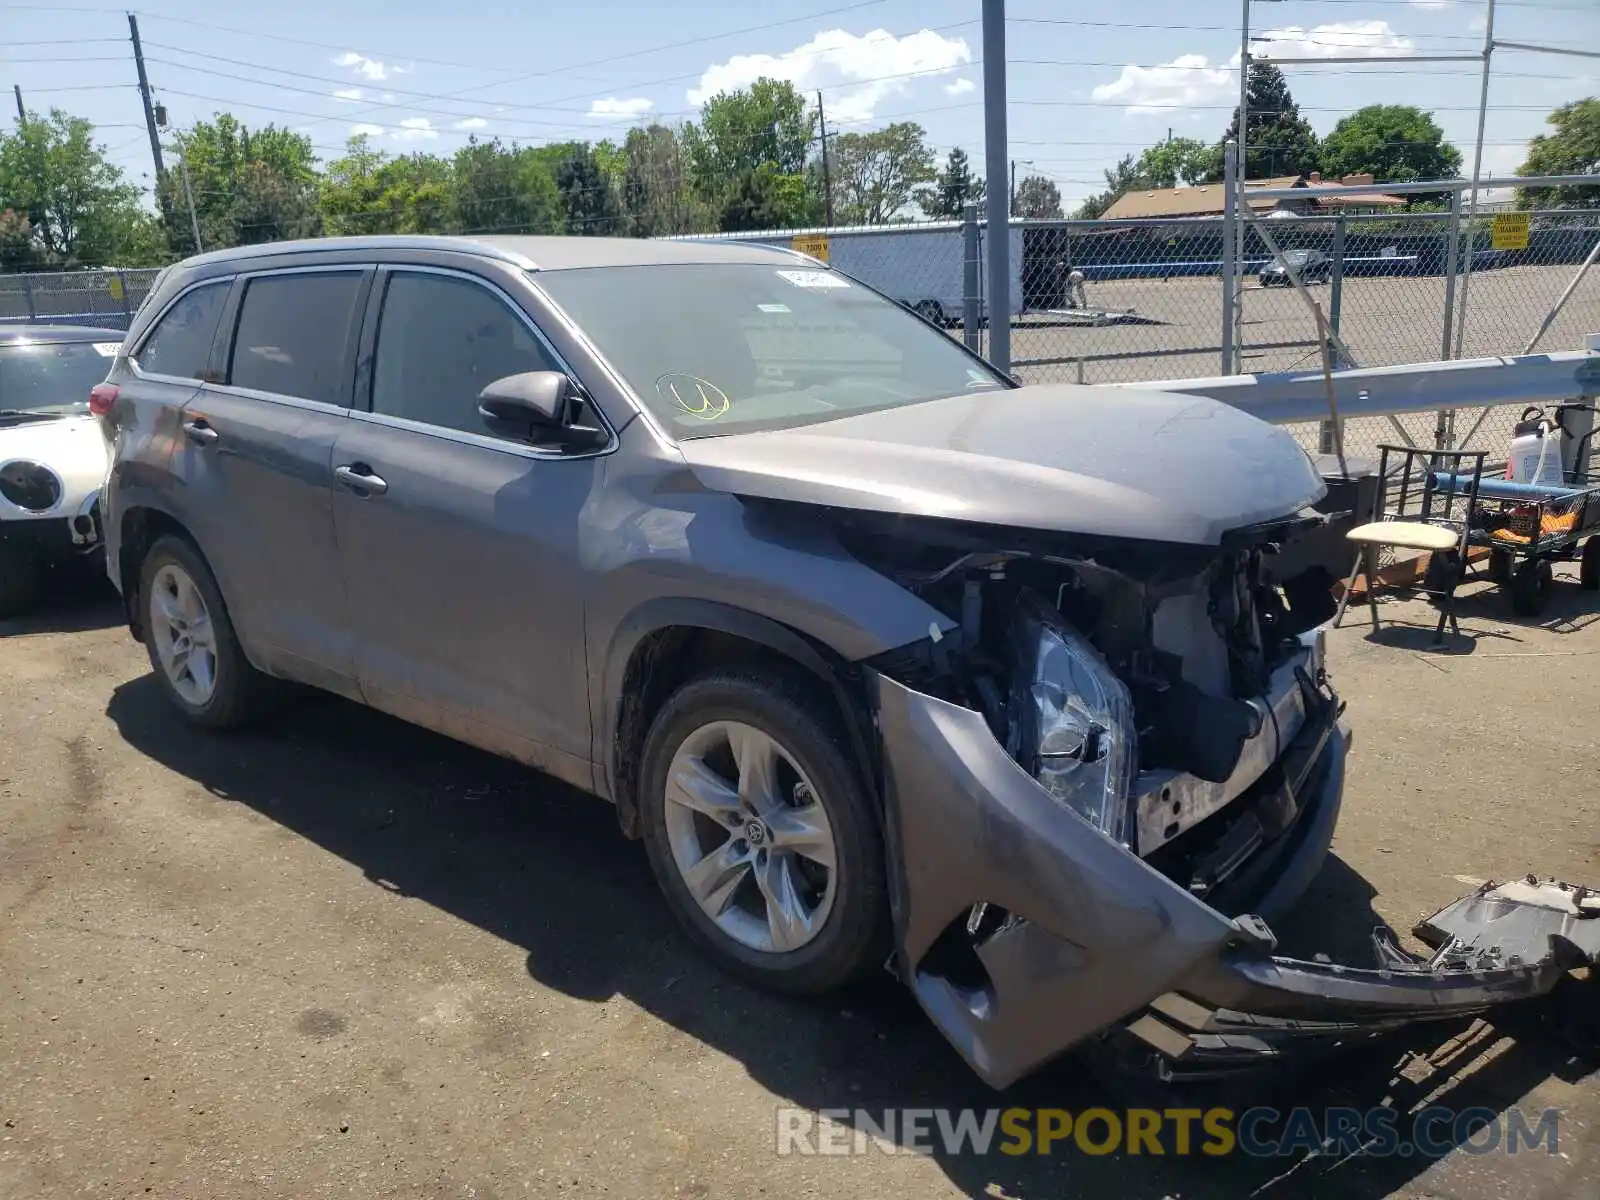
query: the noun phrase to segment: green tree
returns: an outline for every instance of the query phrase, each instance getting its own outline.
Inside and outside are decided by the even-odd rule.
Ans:
[[[565,227],[565,205],[550,164],[533,148],[506,147],[496,139],[485,143],[473,139],[454,156],[455,229],[465,232],[561,233]]]
[[[743,187],[749,173],[769,164],[777,175],[803,176],[815,130],[816,114],[809,109],[804,98],[790,82],[761,78],[745,89],[719,93],[702,104],[699,124],[685,126],[684,137],[696,186],[707,198],[725,196],[737,183]]]
[[[868,133],[844,133],[832,138],[828,151],[836,220],[842,224],[882,224],[891,220],[909,204],[918,185],[935,179],[934,158],[923,127],[914,122],[898,122]]]
[[[630,130],[623,146],[626,162],[621,197],[630,233],[640,237],[709,230],[714,225],[701,200],[690,193],[686,163],[679,131],[661,123]]]
[[[1248,120],[1245,161],[1247,178],[1256,179],[1300,174],[1318,168],[1316,135],[1309,124],[1300,114],[1281,71],[1274,65],[1251,62],[1247,86]],[[1222,141],[1238,140],[1239,116],[1237,105]],[[1223,171],[1220,153],[1208,178],[1220,178]]]
[[[8,208],[0,209],[0,272],[25,271],[38,264],[40,251],[33,238],[31,226],[25,213]]]
[[[822,217],[819,198],[807,185],[803,174],[780,173],[772,164],[767,163],[744,173],[722,205],[718,228],[728,231],[792,228],[816,224]]]
[[[1017,184],[1012,216],[1027,218],[1059,218],[1063,216],[1059,189],[1053,181],[1043,176],[1029,174]]]
[[[103,264],[117,262],[131,238],[140,233],[138,191],[126,182],[120,169],[106,160],[103,148],[94,142],[90,122],[53,108],[46,119],[31,113],[17,122],[14,133],[0,135],[0,210],[11,209],[26,216],[30,236],[43,264]]]
[[[1546,121],[1553,129],[1553,133],[1536,135],[1530,143],[1528,155],[1519,172],[1525,176],[1568,174],[1600,174],[1600,98],[1591,97],[1561,106],[1547,116]],[[1570,186],[1555,188],[1518,189],[1517,206],[1524,209],[1553,207],[1566,208],[1600,208],[1600,186]]]
[[[588,236],[616,235],[626,231],[619,197],[593,148],[586,142],[570,142],[537,148],[534,153],[550,170],[563,204],[566,233]]]
[[[196,122],[189,130],[173,133],[167,144],[170,166],[163,181],[161,195],[162,210],[170,214],[173,251],[184,255],[195,252],[180,164],[186,166],[203,243],[207,249],[317,235],[321,229],[314,150],[308,137],[271,124],[254,132],[228,113],[219,113],[210,121]]]
[[[933,219],[961,217],[967,201],[982,202],[985,192],[985,182],[974,175],[966,151],[954,146],[948,154],[945,166],[938,174],[933,185],[920,189],[916,198],[925,215]]]
[[[1196,138],[1170,138],[1147,149],[1140,156],[1136,168],[1140,186],[1148,188],[1176,188],[1179,184],[1192,185],[1202,183],[1220,170],[1218,148]]]
[[[1352,174],[1370,174],[1378,182],[1403,182],[1455,178],[1460,174],[1461,153],[1447,141],[1431,115],[1411,105],[1368,105],[1341,119],[1319,145],[1320,171],[1330,181]]]

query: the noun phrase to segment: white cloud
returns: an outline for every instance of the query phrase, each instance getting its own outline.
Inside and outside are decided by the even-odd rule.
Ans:
[[[654,106],[651,100],[641,97],[635,97],[624,99],[611,97],[591,101],[587,115],[592,118],[611,120],[626,120],[636,118],[645,114]]]
[[[927,29],[898,38],[881,28],[859,36],[837,29],[818,33],[810,41],[781,55],[740,55],[705,69],[698,86],[687,91],[689,103],[699,105],[717,93],[747,87],[761,76],[790,81],[803,91],[829,87],[828,112],[831,119],[841,122],[859,122],[872,119],[879,103],[893,95],[904,93],[919,75],[944,75],[971,61],[972,54],[964,39],[946,37]]]
[[[487,125],[487,121],[483,118],[479,117],[469,117],[458,121],[454,124],[456,129],[469,130],[481,129]]]
[[[1252,39],[1252,54],[1260,56],[1313,59],[1340,56],[1380,57],[1406,54],[1415,50],[1415,43],[1409,38],[1395,32],[1386,20],[1364,20],[1317,25],[1309,30],[1296,26],[1267,30]]]
[[[393,74],[403,73],[402,69],[351,51],[342,54],[332,60],[335,65],[350,69],[365,79],[372,81],[381,81]]]
[[[368,123],[358,123],[352,125],[348,131],[351,137],[359,136],[378,137],[384,133],[384,127]]]
[[[1238,54],[1226,64],[1211,65],[1205,55],[1188,54],[1156,67],[1144,67],[1132,64],[1125,65],[1116,81],[1094,87],[1092,97],[1096,102],[1124,102],[1130,114],[1166,112],[1174,108],[1209,104],[1234,93],[1238,85]]]
[[[401,129],[394,132],[393,136],[399,140],[421,140],[434,139],[439,136],[439,132],[431,126],[430,119],[423,117],[405,118],[400,123]]]
[[[961,77],[946,85],[944,90],[947,95],[954,96],[959,96],[971,93],[976,90],[976,84],[969,78]]]
[[[347,101],[358,101],[362,99],[363,94],[360,88],[350,88],[346,89],[340,89],[333,92],[332,96],[337,99]]]

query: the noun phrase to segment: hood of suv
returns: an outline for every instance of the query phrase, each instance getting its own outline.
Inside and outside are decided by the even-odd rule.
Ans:
[[[1052,385],[967,394],[794,428],[684,440],[679,448],[696,477],[708,488],[741,495],[827,506],[1111,537],[1215,546],[1228,531],[1289,515],[1322,496],[1325,487],[1303,449],[1284,431],[1208,398],[1096,386]]]

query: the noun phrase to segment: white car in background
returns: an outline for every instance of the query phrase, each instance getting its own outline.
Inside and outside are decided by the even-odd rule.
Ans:
[[[0,619],[30,608],[48,571],[76,557],[95,553],[101,545],[98,517],[99,492],[106,473],[107,451],[104,435],[90,408],[90,390],[104,379],[120,345],[120,332],[83,326],[0,326]]]

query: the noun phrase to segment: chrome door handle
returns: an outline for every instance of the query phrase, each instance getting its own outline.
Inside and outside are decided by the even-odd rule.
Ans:
[[[363,463],[336,466],[333,473],[340,483],[356,492],[378,495],[384,494],[388,488],[387,482],[381,477],[375,474]]]
[[[190,441],[200,445],[211,445],[219,440],[220,435],[203,417],[187,421],[182,424],[183,432]]]

